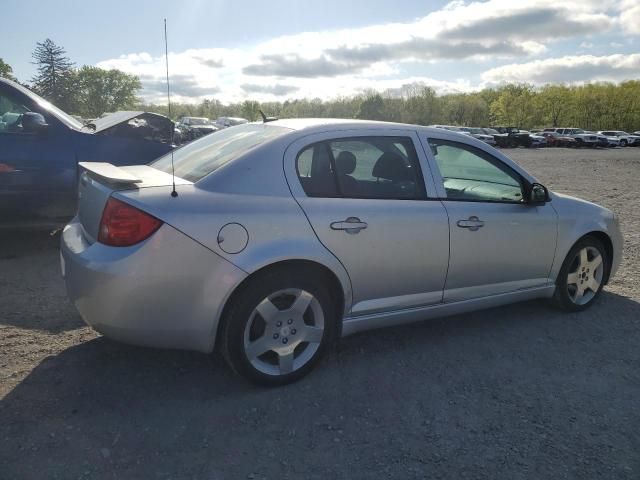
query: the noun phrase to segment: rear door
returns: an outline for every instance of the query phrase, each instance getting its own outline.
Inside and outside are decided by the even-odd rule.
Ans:
[[[335,132],[309,136],[292,144],[285,154],[285,172],[293,194],[308,218],[318,238],[344,265],[351,279],[353,294],[352,316],[427,305],[441,302],[449,255],[447,215],[440,201],[429,196],[435,192],[424,153],[419,147],[417,135],[412,130],[355,130],[350,132]]]
[[[428,142],[435,177],[450,219],[450,260],[443,301],[448,302],[471,299],[545,285],[550,282],[549,276],[555,252],[557,231],[557,214],[549,203],[535,206],[523,203],[524,189],[523,178],[507,164],[484,150],[465,143],[429,137]]]

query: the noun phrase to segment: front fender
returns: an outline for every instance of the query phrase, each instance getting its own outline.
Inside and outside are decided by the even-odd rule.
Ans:
[[[566,257],[573,246],[581,238],[590,233],[597,232],[605,234],[611,241],[613,248],[613,255],[609,279],[614,276],[618,269],[622,258],[623,239],[618,220],[610,210],[590,202],[566,195],[553,193],[551,204],[558,214],[558,239],[555,257],[551,273],[551,278],[556,278]]]

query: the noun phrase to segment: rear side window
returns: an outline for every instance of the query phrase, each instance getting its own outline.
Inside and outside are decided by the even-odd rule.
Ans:
[[[424,186],[417,156],[412,140],[407,137],[359,137],[330,140],[312,145],[301,151],[297,160],[297,172],[303,188],[309,197],[332,197],[382,199],[422,199],[426,197]]]
[[[185,146],[174,151],[174,164],[176,176],[190,181],[195,182],[206,176],[225,164],[237,158],[257,146],[287,133],[290,129],[271,125],[257,124],[248,124],[227,129],[210,134],[190,143]],[[171,153],[169,153],[149,165],[166,173],[171,173]]]

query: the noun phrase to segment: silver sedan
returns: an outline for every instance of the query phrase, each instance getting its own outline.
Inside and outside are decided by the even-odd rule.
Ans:
[[[550,191],[502,153],[469,135],[412,125],[347,120],[299,119],[237,126],[197,140],[146,166],[117,167],[102,163],[81,163],[78,215],[63,229],[60,258],[68,294],[86,322],[108,337],[133,344],[210,352],[219,348],[235,371],[255,382],[271,385],[288,383],[306,375],[336,338],[361,331],[539,298],[551,298],[562,310],[579,311],[593,304],[620,264],[623,243],[615,214],[595,204]]]

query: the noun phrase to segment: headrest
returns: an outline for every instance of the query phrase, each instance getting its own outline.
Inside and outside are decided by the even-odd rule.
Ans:
[[[336,159],[336,167],[338,174],[343,175],[347,175],[351,174],[355,170],[356,164],[356,159],[355,155],[351,152],[347,151],[343,151],[339,153]]]
[[[401,156],[396,154],[387,152],[387,153],[382,154],[376,162],[372,171],[372,176],[375,177],[395,181],[407,181],[414,180],[412,172]]]

